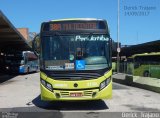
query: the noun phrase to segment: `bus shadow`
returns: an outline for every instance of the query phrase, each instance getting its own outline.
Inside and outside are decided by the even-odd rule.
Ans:
[[[41,101],[40,96],[40,95],[38,96],[34,99],[32,101],[33,104],[37,107],[47,110],[68,110],[66,111],[75,110],[104,110],[109,109],[107,105],[106,105],[104,101],[100,100],[94,101],[71,101],[73,102],[69,101],[57,101],[51,102]]]
[[[6,74],[0,73],[0,84],[10,80],[14,78],[14,77],[18,75],[14,74]]]
[[[39,73],[39,71],[32,71],[34,72],[24,73],[19,73],[19,75],[28,75],[32,74]]]

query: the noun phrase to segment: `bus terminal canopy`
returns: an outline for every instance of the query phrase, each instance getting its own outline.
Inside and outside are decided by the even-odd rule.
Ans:
[[[31,46],[30,48],[29,46],[22,35],[17,31],[17,30],[2,12],[0,10],[0,48],[1,52],[3,49],[3,51],[10,50],[31,50]]]
[[[121,50],[121,51],[120,55],[123,56],[127,56],[127,57],[132,55],[135,54],[145,53],[156,52],[160,52],[160,40],[156,40],[156,41],[149,42],[141,44],[129,46],[130,47],[123,47]]]

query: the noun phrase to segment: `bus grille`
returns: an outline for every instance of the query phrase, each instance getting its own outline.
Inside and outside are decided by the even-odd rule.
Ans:
[[[84,91],[84,96],[92,96],[93,91]]]
[[[83,91],[83,97],[92,97],[93,91],[91,90],[85,90],[87,91]],[[62,97],[70,97],[70,92],[68,91],[62,91],[60,92],[61,96]]]
[[[69,92],[65,91],[62,91],[60,92],[62,97],[68,97],[69,96]]]
[[[49,76],[52,78],[59,80],[59,79],[64,80],[81,80],[84,79],[82,80],[89,79],[96,79],[100,77],[101,77],[101,75],[97,73],[69,73],[65,74],[57,73],[53,73],[48,75]]]

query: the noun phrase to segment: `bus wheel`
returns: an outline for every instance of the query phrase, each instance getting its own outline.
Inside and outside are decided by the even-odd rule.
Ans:
[[[144,77],[149,77],[149,71],[145,71],[143,74]]]

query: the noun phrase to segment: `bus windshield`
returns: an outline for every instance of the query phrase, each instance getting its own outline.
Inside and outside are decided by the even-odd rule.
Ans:
[[[63,35],[43,36],[42,39],[42,53],[41,57],[43,61],[41,68],[48,70],[94,70],[108,68],[111,64],[110,60],[109,45],[109,37],[106,35],[98,34],[100,35],[94,34],[90,35],[84,34],[86,35],[83,34],[79,35]]]
[[[5,61],[6,64],[15,64],[20,65],[22,60],[24,59],[22,58],[24,58],[22,54],[18,54],[16,55],[12,54],[8,54],[5,58],[6,58]]]

